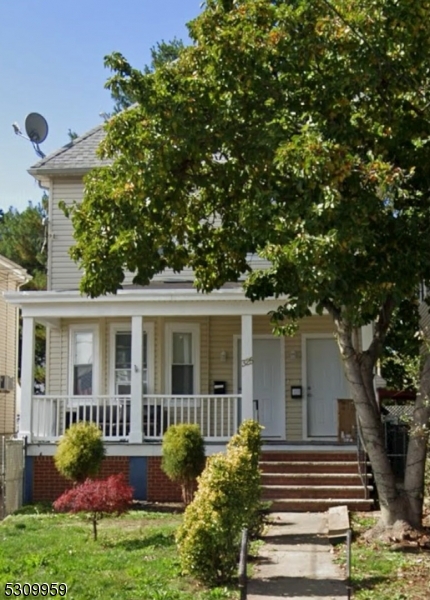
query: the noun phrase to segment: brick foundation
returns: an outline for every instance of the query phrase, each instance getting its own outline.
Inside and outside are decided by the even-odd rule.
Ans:
[[[151,502],[182,502],[181,489],[179,484],[172,482],[162,470],[161,467],[161,457],[148,457],[147,490],[147,500]]]
[[[57,470],[52,456],[35,456],[33,466],[33,483],[32,502],[47,501],[53,502],[66,490],[72,487],[72,483],[60,475]],[[99,477],[104,478],[117,473],[124,473],[128,481],[129,477],[129,457],[106,457],[103,461]]]

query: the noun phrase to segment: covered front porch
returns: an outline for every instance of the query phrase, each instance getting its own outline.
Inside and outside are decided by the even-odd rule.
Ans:
[[[23,320],[22,393],[19,435],[36,444],[56,442],[71,424],[78,421],[94,422],[101,429],[106,442],[141,444],[159,442],[169,425],[180,423],[198,423],[206,441],[225,443],[235,432],[240,422],[249,418],[272,419],[275,423],[274,435],[269,431],[269,438],[285,440],[285,355],[283,339],[272,337],[268,313],[279,304],[275,300],[253,304],[245,299],[239,287],[224,289],[209,295],[198,294],[192,287],[169,285],[123,290],[117,294],[95,299],[84,298],[77,292],[25,292],[9,295],[8,301],[21,306]],[[46,394],[34,394],[35,323],[43,323],[47,328],[47,375]],[[276,367],[264,402],[259,373],[255,373],[255,351],[258,366],[274,360]]]

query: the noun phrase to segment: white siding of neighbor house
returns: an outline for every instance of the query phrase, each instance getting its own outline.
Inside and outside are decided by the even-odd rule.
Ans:
[[[222,316],[195,318],[151,318],[146,321],[154,324],[154,339],[155,393],[165,393],[165,327],[166,323],[198,323],[200,327],[200,394],[212,394],[213,382],[217,380],[227,381],[227,393],[236,393],[233,387],[234,371],[234,336],[241,336],[241,317]],[[51,329],[49,333],[47,394],[68,394],[69,346],[69,326],[99,324],[100,343],[99,347],[101,383],[100,394],[110,394],[109,370],[111,362],[110,329],[113,324],[124,323],[125,327],[130,327],[130,319],[101,318],[97,321],[81,320],[63,320],[60,329]],[[334,332],[331,318],[327,316],[313,316],[303,320],[295,337],[284,337],[285,350],[286,436],[288,441],[297,441],[302,439],[302,400],[292,399],[290,393],[291,385],[304,385],[302,378],[301,342],[303,333],[324,334]],[[266,335],[271,333],[271,327],[268,317],[258,316],[253,319],[253,335]],[[221,355],[226,352],[226,361],[222,360]]]
[[[13,275],[6,270],[0,270],[0,375],[6,375],[12,378],[13,384],[13,389],[8,392],[4,392],[0,391],[0,435],[5,434],[10,434],[16,432],[16,388],[17,382],[16,377],[17,343],[18,309],[4,300],[2,292],[11,291],[16,291],[19,283]]]
[[[81,274],[77,266],[69,256],[69,249],[74,244],[72,223],[58,206],[61,200],[69,207],[74,203],[82,200],[84,189],[83,181],[79,178],[57,178],[52,180],[50,188],[49,231],[48,260],[49,269],[48,290],[71,290],[78,289]],[[180,273],[175,273],[169,269],[154,277],[154,281],[170,279],[193,280],[193,273],[190,268],[186,268]],[[269,263],[256,256],[249,256],[249,263],[255,268],[266,268]],[[132,283],[132,274],[127,274],[124,283],[128,284]]]

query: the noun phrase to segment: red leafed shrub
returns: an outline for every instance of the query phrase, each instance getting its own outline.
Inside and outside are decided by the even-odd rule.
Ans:
[[[82,512],[89,513],[93,526],[93,530],[94,540],[97,540],[97,523],[104,515],[119,515],[127,511],[131,506],[133,495],[133,488],[128,485],[123,474],[117,474],[109,477],[103,480],[96,480],[86,479],[83,483],[78,485],[62,494],[53,504],[55,510],[59,512],[65,512],[78,513]]]

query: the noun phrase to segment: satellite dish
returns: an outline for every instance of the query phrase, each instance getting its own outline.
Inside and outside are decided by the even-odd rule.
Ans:
[[[25,128],[27,135],[33,144],[38,145],[44,142],[48,134],[48,126],[47,122],[43,116],[37,113],[30,113],[25,120]]]

